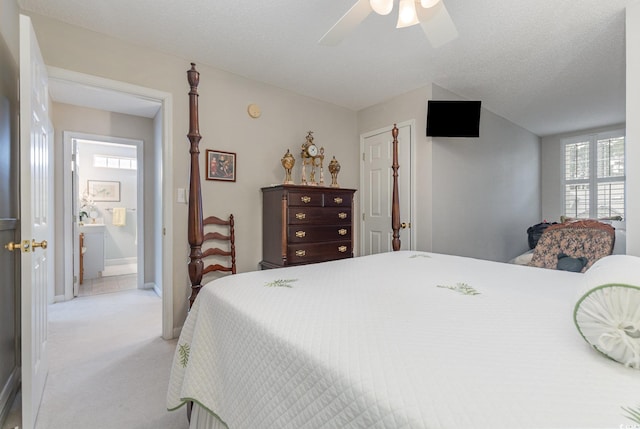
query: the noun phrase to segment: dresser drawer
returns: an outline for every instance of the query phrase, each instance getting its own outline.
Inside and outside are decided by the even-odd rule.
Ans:
[[[294,207],[321,207],[323,204],[323,193],[314,189],[310,192],[300,191],[290,191],[288,194],[288,202],[289,206]]]
[[[288,226],[288,243],[304,243],[323,242],[341,240],[350,240],[352,236],[351,233],[351,224],[347,225],[316,226],[302,225]]]
[[[287,246],[287,259],[289,264],[300,264],[337,259],[352,257],[352,242],[350,241],[307,244],[291,244]]]
[[[350,208],[352,205],[352,192],[329,191],[324,193],[324,206],[329,207],[345,207]]]
[[[302,207],[290,207],[288,210],[288,224],[293,225],[297,225],[312,224],[316,225],[329,224],[340,224],[351,225],[351,208],[331,207],[312,207],[308,208]]]

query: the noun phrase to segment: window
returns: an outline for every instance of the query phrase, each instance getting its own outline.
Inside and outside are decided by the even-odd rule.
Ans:
[[[571,138],[563,140],[564,154],[564,216],[579,218],[603,218],[619,216],[624,219],[625,203],[625,139],[623,131],[610,132]]]
[[[114,157],[105,155],[94,155],[93,162],[94,167],[114,168],[119,169],[124,169],[137,170],[137,160],[133,158]]]

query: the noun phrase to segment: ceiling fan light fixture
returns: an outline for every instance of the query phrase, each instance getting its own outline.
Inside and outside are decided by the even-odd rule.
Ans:
[[[392,11],[393,7],[393,0],[370,0],[370,6],[377,14],[382,15],[388,15]]]
[[[441,0],[420,0],[420,3],[423,8],[430,8],[436,5]]]
[[[402,28],[411,26],[419,23],[416,11],[415,4],[415,0],[400,0],[399,6],[398,19],[396,28]]]

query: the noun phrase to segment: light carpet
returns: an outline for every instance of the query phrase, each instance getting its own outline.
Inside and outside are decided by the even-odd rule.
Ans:
[[[131,290],[122,292],[84,297],[49,306],[49,330],[50,370],[35,429],[187,429],[186,410],[166,411],[166,396],[170,366],[177,340],[166,341],[161,338],[162,300],[151,290]]]

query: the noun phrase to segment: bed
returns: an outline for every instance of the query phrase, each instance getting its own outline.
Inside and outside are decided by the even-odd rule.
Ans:
[[[176,348],[167,397],[168,409],[176,409],[193,402],[190,429],[233,428],[610,428],[640,427],[640,259],[625,254],[602,257],[584,274],[508,264],[418,251],[401,251],[309,265],[243,273],[218,279],[202,287],[198,243],[202,220],[197,155],[197,73],[193,66],[189,73],[191,117],[190,128],[192,177],[190,194],[189,239],[191,249],[189,271],[195,296]]]

